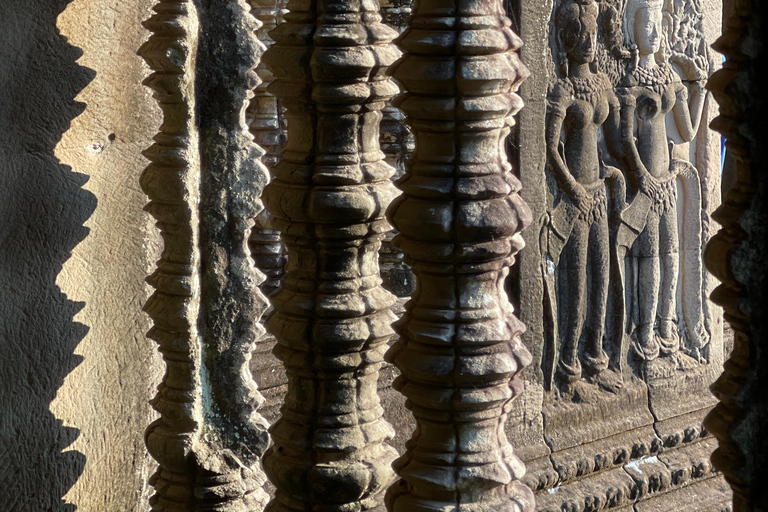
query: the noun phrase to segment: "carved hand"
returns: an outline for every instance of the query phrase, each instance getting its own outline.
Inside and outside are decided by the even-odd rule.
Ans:
[[[695,57],[698,69],[702,71],[704,75],[703,77],[704,79],[708,78],[710,70],[710,60],[711,54],[710,49],[705,40],[702,39],[698,51],[694,57]]]
[[[626,107],[634,109],[636,105],[636,99],[629,88],[623,87],[618,87],[616,91],[616,95],[619,101],[622,108]]]
[[[634,69],[633,70],[637,68],[639,64],[639,52],[638,48],[636,44],[632,44],[629,48],[630,55],[632,60],[631,65],[631,69]]]
[[[591,196],[580,183],[574,182],[571,186],[569,194],[573,199],[576,205],[581,212],[585,214],[589,212],[592,206],[593,200]]]
[[[696,60],[683,53],[674,52],[670,57],[670,62],[677,64],[682,70],[684,74],[683,78],[687,80],[701,80],[706,78],[706,62],[702,62],[702,58],[698,55]]]
[[[651,197],[655,197],[658,192],[658,188],[657,181],[654,177],[647,173],[645,173],[640,175],[639,179],[638,179],[640,191]]]

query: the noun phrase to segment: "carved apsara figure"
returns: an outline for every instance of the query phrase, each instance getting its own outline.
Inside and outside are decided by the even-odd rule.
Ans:
[[[618,88],[621,104],[621,137],[626,156],[626,172],[634,197],[629,208],[622,215],[622,222],[639,233],[633,247],[637,262],[637,286],[632,299],[637,315],[637,325],[632,346],[641,359],[649,360],[676,353],[681,346],[677,324],[676,298],[679,268],[677,193],[676,174],[679,167],[671,158],[669,148],[670,141],[665,118],[671,112],[679,136],[685,141],[691,141],[697,133],[705,96],[702,85],[704,75],[691,58],[681,53],[672,53],[668,63],[663,52],[663,0],[629,0],[625,17],[625,34],[637,60]],[[682,82],[670,63],[682,70],[690,85]]]
[[[614,390],[620,383],[614,372],[606,372],[609,360],[603,346],[609,288],[610,252],[607,198],[605,180],[606,169],[602,164],[598,148],[599,128],[605,124],[604,134],[610,150],[619,150],[619,104],[608,76],[596,70],[598,6],[594,0],[564,0],[555,12],[555,28],[562,78],[555,83],[548,97],[548,112],[546,134],[548,163],[559,189],[559,202],[550,213],[548,257],[558,265],[558,273],[567,291],[561,288],[549,302],[558,301],[556,321],[564,330],[553,343],[553,351],[557,351],[556,374],[558,382],[568,389],[584,375],[585,379]],[[583,350],[579,345],[584,339]]]

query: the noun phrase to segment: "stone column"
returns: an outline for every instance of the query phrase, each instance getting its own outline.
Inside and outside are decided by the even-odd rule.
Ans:
[[[405,170],[405,164],[413,149],[413,138],[404,121],[404,114],[389,102],[382,111],[381,133],[380,142],[387,162],[395,168],[395,174],[393,179],[398,180],[402,176]],[[396,233],[392,230],[383,241],[380,253],[380,270],[383,281],[383,286],[399,298],[409,297],[414,292],[415,284],[413,274],[404,262],[402,252],[393,246],[392,241]],[[413,0],[380,0],[382,17],[385,23],[399,33],[403,32],[407,26],[406,22],[412,11]]]
[[[284,21],[271,33],[274,41],[264,58],[276,81],[268,88],[286,109],[288,136],[279,163],[273,168],[273,181],[266,187],[264,199],[289,253],[282,288],[271,297],[274,309],[266,328],[278,339],[275,354],[285,364],[289,387],[281,415],[271,429],[274,444],[264,457],[264,469],[277,490],[267,511],[360,511],[380,507],[384,492],[393,479],[391,464],[397,453],[387,443],[395,432],[383,418],[377,392],[377,377],[391,336],[393,296],[382,288],[378,267],[378,251],[382,237],[390,229],[384,213],[397,192],[390,180],[394,169],[385,163],[379,145],[379,124],[383,105],[398,89],[386,75],[387,68],[400,55],[391,42],[396,33],[382,24],[377,2],[342,0],[290,0]]]
[[[258,321],[267,304],[257,286],[264,278],[253,265],[247,246],[248,233],[261,206],[258,196],[268,177],[259,157],[264,153],[253,141],[245,123],[245,107],[257,80],[253,69],[263,48],[253,35],[257,25],[243,0],[190,1],[186,0],[161,0],[154,8],[156,14],[145,24],[154,34],[139,50],[154,72],[145,83],[152,88],[165,116],[155,144],[144,153],[151,162],[141,177],[141,186],[151,201],[146,209],[157,219],[165,247],[156,271],[147,279],[157,290],[144,307],[155,323],[148,335],[159,343],[168,370],[152,403],[161,416],[146,431],[147,448],[160,465],[151,482],[156,492],[150,503],[155,511],[249,511],[262,509],[268,495],[260,488],[265,479],[258,462],[268,443],[267,424],[256,411],[262,400],[247,368],[253,346],[264,330]]]
[[[732,160],[734,182],[724,195],[722,204],[712,216],[723,227],[709,242],[704,255],[707,268],[722,282],[711,295],[712,300],[724,307],[724,316],[734,330],[733,350],[724,366],[725,371],[711,387],[719,402],[704,420],[705,427],[718,439],[718,447],[712,455],[712,462],[724,475],[733,490],[733,512],[768,510],[768,493],[763,483],[768,455],[768,399],[765,392],[768,382],[768,366],[766,356],[766,279],[765,264],[768,251],[766,232],[768,217],[766,206],[766,159],[764,129],[767,112],[763,88],[767,61],[764,40],[766,10],[764,2],[748,0],[727,1],[731,8],[723,34],[712,47],[726,56],[723,68],[712,75],[707,85],[720,106],[720,115],[712,123],[712,128],[721,132],[726,139],[727,158]]]
[[[409,399],[406,403],[417,421],[417,429],[395,468],[401,479],[387,493],[387,509],[393,512],[452,511],[532,511],[533,493],[519,481],[525,470],[505,435],[504,426],[512,398],[521,391],[514,379],[531,358],[519,338],[525,327],[514,315],[503,285],[510,265],[523,245],[520,231],[531,222],[530,210],[518,194],[520,186],[507,159],[505,144],[513,118],[523,103],[515,91],[528,72],[517,57],[521,41],[512,31],[501,0],[439,0],[418,2],[400,43],[405,55],[394,67],[393,75],[407,92],[395,102],[408,118],[414,134],[416,150],[399,187],[404,191],[387,213],[398,234],[393,242],[404,252],[419,284],[396,328],[400,337],[387,356],[402,372],[394,386]]]
[[[266,90],[274,78],[264,63],[260,62],[256,70],[261,82],[257,88],[247,111],[247,117],[250,130],[256,141],[265,151],[262,161],[270,169],[277,163],[284,140],[281,124],[282,112],[276,97]],[[266,275],[266,281],[260,286],[265,295],[270,295],[279,288],[285,265],[285,255],[279,232],[272,227],[271,215],[264,209],[257,218],[249,240],[249,246],[257,268]],[[268,48],[273,42],[268,32],[276,27],[281,9],[279,0],[248,0],[251,7],[251,14],[262,23],[257,32],[258,39]]]

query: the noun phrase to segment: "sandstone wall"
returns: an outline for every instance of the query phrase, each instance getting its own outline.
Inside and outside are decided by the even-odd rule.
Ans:
[[[154,344],[144,336],[150,321],[140,310],[149,295],[144,279],[157,253],[154,230],[142,209],[148,200],[138,187],[138,175],[147,163],[141,154],[159,125],[159,113],[142,81],[149,73],[135,51],[148,35],[139,22],[149,17],[150,0],[21,0],[0,2],[0,293],[0,502],[7,511],[128,511],[148,509],[146,481],[154,465],[144,449],[143,432],[153,416],[148,403],[161,371]]]

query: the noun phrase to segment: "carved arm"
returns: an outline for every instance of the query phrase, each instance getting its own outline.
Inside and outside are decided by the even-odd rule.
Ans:
[[[625,151],[622,144],[621,131],[621,105],[614,91],[609,88],[606,92],[610,110],[608,117],[603,125],[603,129],[605,137],[607,148],[611,156],[618,162],[622,162],[625,157]]]
[[[546,133],[547,157],[559,187],[572,196],[574,196],[576,188],[580,186],[570,172],[559,150],[560,136],[565,116],[564,112],[560,110],[552,110],[547,117]]]
[[[634,123],[636,107],[636,98],[631,88],[622,88],[619,95],[621,106],[620,112],[621,144],[624,151],[624,160],[627,170],[627,176],[634,186],[646,191],[648,184],[652,178],[642,161],[636,146],[634,134]]]
[[[701,120],[706,93],[700,81],[693,81],[690,88],[694,91],[689,99],[688,94],[688,87],[683,83],[679,84],[675,92],[676,96],[675,106],[673,108],[673,114],[676,125],[683,140],[690,142],[695,136],[698,131],[699,125]]]
[[[586,191],[582,185],[578,183],[569,170],[559,150],[560,146],[560,134],[564,123],[566,108],[564,105],[565,99],[561,97],[551,105],[547,118],[546,133],[547,157],[554,176],[560,188],[568,195],[575,200],[580,209],[587,209],[589,206],[589,197]]]

